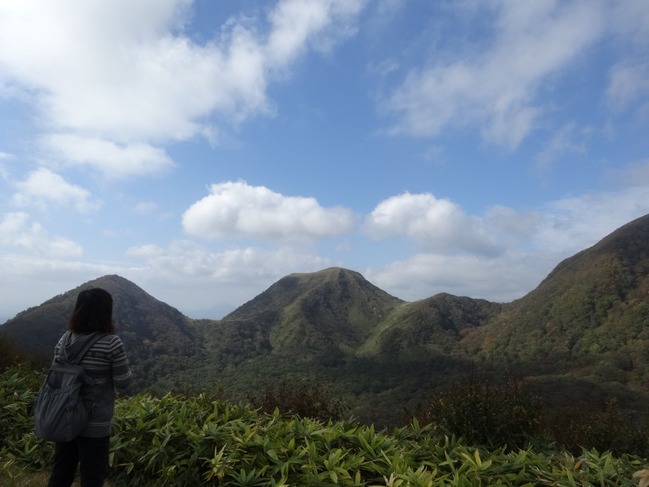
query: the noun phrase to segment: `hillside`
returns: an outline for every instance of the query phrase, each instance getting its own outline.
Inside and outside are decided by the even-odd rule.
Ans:
[[[533,292],[511,303],[501,304],[443,293],[414,302],[404,302],[373,285],[356,272],[339,268],[286,276],[221,320],[191,320],[120,276],[106,276],[87,283],[17,315],[0,328],[0,334],[19,350],[48,358],[66,323],[79,290],[92,286],[105,287],[115,297],[115,316],[138,378],[138,389],[169,390],[222,389],[226,395],[243,400],[286,377],[326,382],[354,403],[354,413],[363,419],[393,422],[433,391],[447,386],[470,371],[514,375],[549,402],[598,407],[613,396],[629,407],[646,407],[649,372],[649,221],[649,215],[625,225],[595,245],[561,262]]]
[[[137,373],[136,387],[141,387],[155,382],[159,377],[168,374],[168,369],[161,360],[164,356],[167,365],[179,363],[184,365],[190,357],[196,357],[199,351],[196,343],[197,334],[189,319],[174,308],[156,299],[128,280],[116,275],[109,275],[85,283],[76,288],[54,297],[37,306],[20,313],[0,327],[0,336],[8,339],[19,351],[38,358],[41,363],[49,363],[55,344],[65,330],[78,294],[81,290],[93,287],[101,287],[110,292],[114,300],[114,320],[127,349],[132,363]]]
[[[483,326],[495,317],[502,310],[503,305],[489,302],[485,300],[454,296],[446,293],[442,293],[437,295],[411,303],[403,304],[386,317],[380,328],[376,329],[360,350],[362,356],[379,358],[383,360],[391,360],[414,361],[427,360],[434,356],[457,354],[459,342],[469,331]]]
[[[594,245],[561,262],[532,292],[504,307],[500,314],[483,327],[472,330],[463,339],[462,345],[471,353],[505,364],[514,364],[520,376],[526,376],[529,388],[544,394],[549,390],[555,391],[551,399],[558,404],[580,404],[586,407],[600,407],[608,398],[615,397],[631,407],[645,407],[649,390],[649,258],[649,214],[628,223]]]
[[[298,352],[304,356],[326,356],[334,354],[353,354],[374,331],[378,324],[399,305],[403,302],[368,282],[357,272],[339,268],[330,268],[319,272],[304,274],[292,274],[281,279],[264,292],[225,317],[223,321],[251,322],[266,328],[272,353],[291,354]]]
[[[491,357],[498,356],[516,360],[544,362],[549,368],[571,365],[601,363],[603,357],[626,357],[618,364],[606,363],[630,373],[635,367],[647,369],[649,358],[646,354],[649,343],[649,215],[628,223],[593,246],[561,262],[535,290],[504,308],[502,313],[483,328],[474,330],[466,338],[466,342]],[[615,371],[611,370],[607,374],[611,378]]]

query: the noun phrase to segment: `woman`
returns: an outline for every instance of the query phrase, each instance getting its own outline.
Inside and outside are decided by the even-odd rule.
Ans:
[[[115,389],[124,390],[131,381],[131,373],[122,341],[115,333],[115,326],[112,319],[113,303],[111,295],[103,289],[94,288],[80,292],[66,332],[61,338],[55,348],[54,360],[68,352],[72,354],[97,332],[103,335],[91,347],[80,362],[87,374],[95,380],[95,384],[91,386],[84,386],[81,396],[94,403],[90,415],[89,423],[81,435],[69,442],[55,444],[54,463],[48,487],[70,487],[73,482],[77,466],[80,465],[80,482],[82,487],[103,486],[108,467],[110,432],[115,403]]]

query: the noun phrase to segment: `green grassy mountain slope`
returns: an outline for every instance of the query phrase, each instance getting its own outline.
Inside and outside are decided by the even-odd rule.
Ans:
[[[409,303],[404,303],[392,312],[361,348],[360,355],[368,357],[373,357],[389,360],[419,361],[442,355],[457,355],[458,345],[463,336],[471,330],[482,326],[494,318],[503,309],[502,305],[479,299],[459,297],[444,293],[440,293],[432,297]]]
[[[137,374],[137,384],[141,386],[156,381],[158,377],[168,374],[174,365],[186,365],[191,357],[195,357],[199,351],[197,344],[198,335],[190,320],[179,311],[153,297],[133,283],[117,275],[108,275],[88,282],[76,288],[48,300],[41,305],[20,313],[0,327],[0,335],[10,341],[18,351],[33,356],[39,357],[42,363],[49,363],[56,343],[66,328],[79,292],[85,288],[100,287],[110,292],[114,300],[114,321],[129,353],[130,361]]]
[[[466,342],[492,357],[506,357],[512,360],[541,362],[551,369],[577,365],[602,364],[631,371],[635,367],[649,369],[649,357],[646,352],[649,348],[649,215],[631,222],[617,230],[593,246],[561,262],[537,288],[522,298],[504,307],[502,312],[487,325],[468,334]],[[618,357],[621,363],[606,363],[605,359]]]
[[[368,282],[357,272],[339,268],[330,268],[318,272],[302,274],[292,274],[281,279],[264,292],[224,318],[223,322],[236,321],[243,326],[262,326],[267,331],[270,348],[276,354],[299,354],[302,358],[352,354],[360,347],[384,318],[403,302]]]

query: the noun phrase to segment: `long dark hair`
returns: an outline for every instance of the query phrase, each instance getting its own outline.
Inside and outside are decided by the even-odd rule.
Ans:
[[[76,333],[88,333],[100,331],[100,332],[113,333],[116,329],[112,318],[113,304],[112,296],[106,290],[99,288],[92,288],[87,290],[81,291],[78,295],[74,310],[69,323],[68,329]]]

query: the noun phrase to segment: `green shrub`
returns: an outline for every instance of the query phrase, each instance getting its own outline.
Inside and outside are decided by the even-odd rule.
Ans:
[[[595,449],[599,451],[610,451],[618,455],[626,453],[649,457],[649,417],[639,418],[635,412],[622,409],[617,400],[610,400],[603,411],[589,411],[582,408],[566,407],[554,412],[546,414],[543,421],[544,427],[557,444],[569,451],[575,453],[585,449]]]
[[[311,381],[299,380],[283,380],[275,385],[268,385],[259,396],[250,399],[253,406],[266,413],[272,413],[276,408],[282,413],[295,415],[304,418],[310,418],[324,420],[342,420],[349,409],[345,402],[341,399],[331,390],[316,380]]]
[[[4,337],[0,335],[0,371],[20,361],[21,358],[19,353],[11,343]]]
[[[632,473],[647,466],[646,459],[624,455],[617,457],[610,452],[582,451],[578,456],[559,450],[536,451],[531,447],[519,450],[473,446],[458,438],[440,435],[438,428],[431,425],[421,425],[416,421],[391,433],[351,422],[325,422],[309,418],[286,417],[277,412],[269,415],[247,407],[240,407],[203,395],[187,397],[168,394],[159,398],[143,394],[118,400],[111,443],[109,485],[166,486],[212,485],[276,487],[292,485],[399,487],[461,486],[598,485],[602,486],[633,485]],[[39,441],[34,437],[30,411],[40,379],[23,368],[0,374],[0,428],[4,439],[0,449],[0,486],[39,485],[35,483],[23,484],[19,476],[29,481],[33,476],[23,470],[48,470],[52,455],[51,443]]]
[[[458,383],[448,391],[436,394],[425,405],[416,412],[415,417],[423,424],[432,424],[443,434],[461,437],[469,443],[491,447],[506,447],[510,449],[522,448],[528,444],[532,438],[538,436],[540,429],[540,404],[534,397],[524,392],[517,384],[508,380],[500,385],[486,379],[480,379],[472,376]]]
[[[49,463],[49,457],[52,451],[52,444],[40,441],[35,435],[34,430],[33,410],[37,391],[45,377],[43,373],[28,370],[25,365],[14,365],[4,370],[0,375],[0,460],[13,463],[13,459],[19,459],[22,465],[34,468],[41,468]]]

